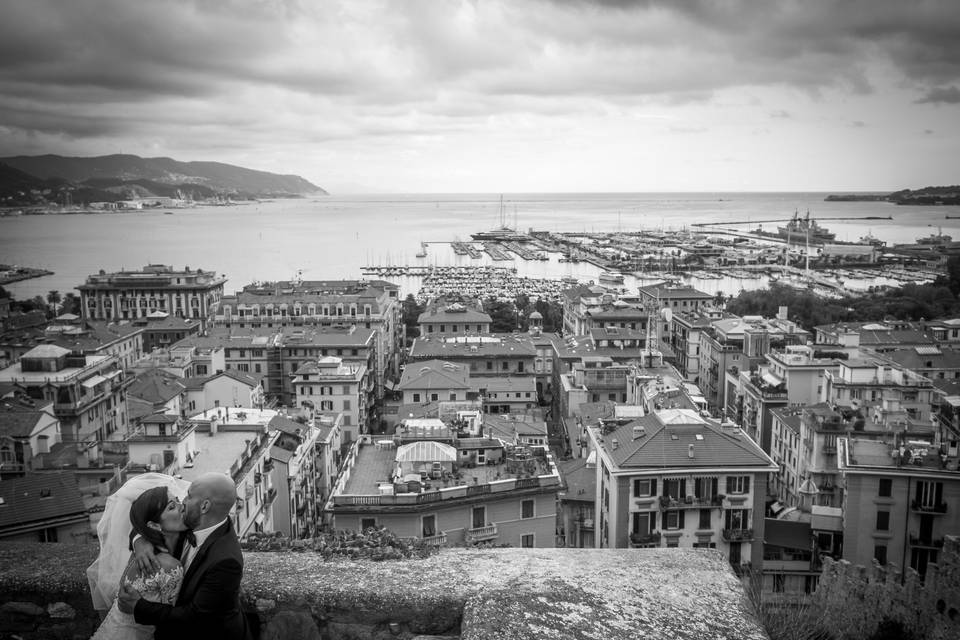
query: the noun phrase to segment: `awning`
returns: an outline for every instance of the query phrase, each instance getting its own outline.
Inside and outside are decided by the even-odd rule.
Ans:
[[[772,373],[768,371],[762,374],[762,378],[768,385],[773,386],[778,386],[784,382]]]
[[[88,388],[93,388],[99,384],[107,381],[107,378],[100,375],[95,375],[81,383],[83,387]]]

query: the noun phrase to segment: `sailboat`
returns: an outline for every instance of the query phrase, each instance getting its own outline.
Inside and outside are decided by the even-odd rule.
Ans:
[[[499,208],[499,227],[492,230],[470,234],[474,240],[485,241],[503,241],[528,242],[532,239],[525,234],[519,232],[515,229],[508,226],[506,220],[506,215],[503,203],[503,197],[501,194]]]

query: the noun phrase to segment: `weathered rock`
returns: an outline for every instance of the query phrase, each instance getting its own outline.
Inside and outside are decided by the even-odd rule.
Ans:
[[[313,618],[309,613],[302,611],[280,611],[275,614],[261,631],[260,640],[321,640],[322,636]]]

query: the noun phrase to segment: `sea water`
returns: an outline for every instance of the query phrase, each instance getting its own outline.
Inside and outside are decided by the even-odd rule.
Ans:
[[[111,213],[0,217],[0,262],[51,270],[55,274],[4,286],[19,299],[54,291],[68,293],[97,271],[137,270],[150,263],[210,270],[226,275],[228,294],[253,281],[288,280],[298,275],[307,280],[359,278],[368,265],[456,265],[489,264],[516,268],[519,276],[595,280],[600,269],[588,263],[561,263],[556,253],[547,261],[492,262],[486,253],[480,261],[452,253],[449,241],[470,239],[470,234],[498,227],[502,222],[523,231],[585,232],[682,229],[699,222],[739,223],[736,228],[773,230],[796,212],[808,212],[842,241],[855,241],[868,233],[890,244],[910,242],[941,231],[960,240],[960,218],[959,206],[899,206],[883,202],[826,202],[824,193],[670,193],[594,194],[503,194],[484,194],[327,196],[256,202],[227,206],[204,206]],[[737,294],[739,288],[766,287],[766,281],[730,279],[692,282],[709,293]],[[413,293],[418,279],[402,278],[403,293]],[[427,242],[427,257],[415,256]],[[892,217],[888,219],[857,219],[869,216]]]

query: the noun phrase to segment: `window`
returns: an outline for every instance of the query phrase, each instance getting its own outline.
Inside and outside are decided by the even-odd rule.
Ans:
[[[343,399],[343,410],[347,411],[351,409],[351,402],[349,399],[345,399],[344,401]]]
[[[717,478],[695,478],[694,483],[694,495],[698,498],[706,498],[708,499],[718,495],[718,482]]]
[[[521,504],[521,517],[525,519],[534,517],[534,500],[523,500]]]
[[[750,492],[750,476],[727,476],[727,494],[745,494]]]
[[[534,534],[526,534],[521,536],[521,548],[534,548]]]
[[[933,508],[942,504],[942,496],[943,482],[918,481],[916,486],[915,501],[919,508]]]
[[[54,526],[50,528],[42,529],[38,531],[38,542],[58,542],[57,530]]]
[[[702,530],[711,528],[711,509],[701,509],[699,512],[699,517],[698,528]]]
[[[414,393],[413,396],[413,402],[418,403],[421,401],[420,398],[420,394],[418,393]]]
[[[685,496],[686,486],[686,479],[664,479],[663,484],[663,495],[677,499],[681,499]]]
[[[874,545],[874,557],[879,564],[883,565],[887,564],[887,545]]]
[[[646,535],[652,533],[656,528],[656,512],[633,512],[633,533],[641,535]]]
[[[347,395],[351,394],[350,385],[343,385],[342,388],[342,393],[343,395]]]
[[[750,511],[745,509],[731,509],[725,511],[725,529],[749,529],[749,517]]]
[[[365,531],[371,528],[376,528],[376,518],[361,518],[361,531]]]
[[[450,393],[449,396],[449,400],[452,401],[456,401],[457,399],[457,394],[455,393]]]
[[[682,511],[674,510],[665,512],[664,517],[664,528],[670,530],[683,529],[685,525],[685,513]]]
[[[656,495],[656,486],[657,482],[656,479],[635,479],[633,482],[634,497],[647,497]]]
[[[878,497],[892,497],[892,479],[886,478],[881,478],[879,481]]]
[[[488,370],[492,370],[493,368],[493,362],[491,361],[487,361],[486,364],[486,369]]]
[[[889,521],[890,511],[878,511],[876,518],[876,529],[879,531],[885,531],[889,530]]]
[[[479,506],[477,507],[473,507],[471,520],[472,524],[472,528],[479,528],[485,526],[486,521],[485,512],[485,506]]]
[[[438,401],[439,395],[436,393],[431,393],[430,396],[431,401],[435,402]]]
[[[428,537],[436,535],[436,515],[428,515],[422,517],[422,537]]]

